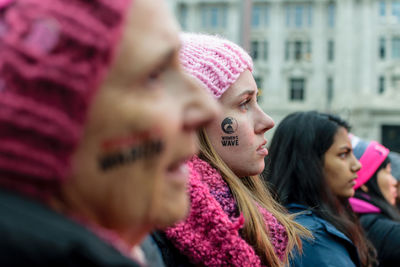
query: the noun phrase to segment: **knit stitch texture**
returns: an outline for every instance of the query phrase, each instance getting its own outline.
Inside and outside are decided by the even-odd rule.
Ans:
[[[182,46],[180,53],[180,60],[186,72],[200,81],[212,94],[215,98],[219,98],[232,84],[234,84],[242,72],[247,69],[253,71],[253,63],[251,58],[246,51],[234,43],[220,37],[207,35],[185,33],[181,34]]]
[[[254,249],[241,237],[239,231],[244,226],[244,220],[243,216],[239,214],[236,203],[232,195],[228,186],[221,176],[219,172],[208,163],[195,156],[188,162],[190,173],[189,191],[191,203],[191,207],[189,215],[186,220],[166,230],[166,235],[182,253],[189,257],[196,264],[207,266],[262,266],[260,259],[255,253]],[[288,240],[286,231],[273,215],[263,208],[259,207],[271,236],[272,243],[279,258],[283,260],[286,254],[286,249]]]
[[[62,182],[68,175],[70,158],[79,143],[88,110],[93,97],[111,65],[116,47],[120,40],[121,31],[126,11],[132,0],[19,0],[3,3],[0,12],[0,186],[17,191],[41,199],[45,199],[56,192]]]

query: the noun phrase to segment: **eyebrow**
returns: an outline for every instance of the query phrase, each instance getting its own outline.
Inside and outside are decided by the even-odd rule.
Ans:
[[[349,147],[348,145],[344,145],[338,148],[340,149],[344,149],[352,151],[352,147]]]
[[[256,90],[252,90],[251,89],[247,90],[239,94],[238,97],[241,97],[245,95],[252,95],[256,94]]]

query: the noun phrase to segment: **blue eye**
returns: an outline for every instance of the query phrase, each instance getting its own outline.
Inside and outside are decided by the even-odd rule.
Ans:
[[[250,108],[250,104],[249,106],[251,99],[247,99],[247,100],[239,105],[240,109],[244,110],[248,110]]]

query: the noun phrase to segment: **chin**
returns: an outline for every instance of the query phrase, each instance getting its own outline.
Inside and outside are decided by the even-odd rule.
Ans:
[[[264,169],[264,164],[263,164],[257,168],[254,169],[249,176],[253,176],[261,174]]]
[[[185,196],[180,200],[170,202],[169,204],[167,203],[166,202],[164,206],[160,208],[156,215],[155,222],[155,226],[156,224],[158,228],[165,228],[173,225],[185,219],[187,216],[189,212],[189,201],[187,196],[185,193]]]
[[[350,198],[354,196],[355,192],[353,189],[352,191],[347,194],[346,198]]]

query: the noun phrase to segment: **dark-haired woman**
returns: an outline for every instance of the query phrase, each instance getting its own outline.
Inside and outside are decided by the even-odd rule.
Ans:
[[[376,249],[378,254],[379,266],[400,266],[400,215],[395,206],[397,194],[397,182],[391,173],[391,164],[389,156],[389,150],[375,141],[367,142],[353,136],[352,141],[355,156],[359,159],[363,166],[359,172],[355,187],[356,191],[354,198],[349,199],[353,209],[359,215],[360,221],[368,237]]]
[[[357,221],[356,216],[351,210],[348,199],[354,195],[354,187],[357,171],[362,167],[353,154],[348,132],[349,128],[348,124],[336,116],[311,111],[293,113],[286,117],[277,128],[271,143],[266,172],[267,176],[267,181],[275,191],[279,200],[293,213],[298,213],[297,221],[311,231],[315,238],[303,240],[303,254],[296,253],[292,260],[293,266],[373,266],[375,259],[373,247],[367,242]]]

